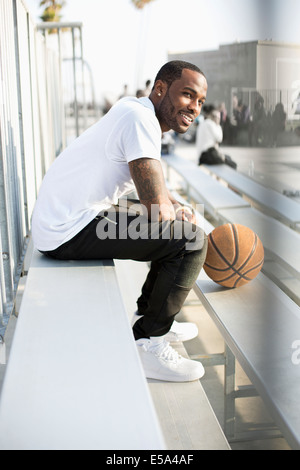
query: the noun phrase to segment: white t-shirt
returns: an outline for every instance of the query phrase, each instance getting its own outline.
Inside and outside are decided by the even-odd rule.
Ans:
[[[198,156],[212,147],[218,147],[218,144],[222,142],[223,138],[223,134],[222,127],[215,122],[211,119],[207,118],[199,124],[197,129],[196,142],[197,152]]]
[[[33,240],[36,248],[42,251],[51,251],[70,240],[94,219],[98,213],[118,203],[119,198],[134,190],[134,184],[130,174],[128,162],[142,158],[151,158],[159,160],[161,156],[161,130],[152,102],[146,97],[138,99],[133,97],[126,97],[117,102],[106,115],[74,141],[53,163],[47,173],[42,183],[32,217],[32,230]]]

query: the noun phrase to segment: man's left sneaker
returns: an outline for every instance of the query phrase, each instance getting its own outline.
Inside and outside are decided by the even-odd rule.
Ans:
[[[166,341],[171,343],[188,341],[198,336],[198,329],[197,325],[191,322],[180,322],[174,321],[172,326],[170,330],[164,337]]]

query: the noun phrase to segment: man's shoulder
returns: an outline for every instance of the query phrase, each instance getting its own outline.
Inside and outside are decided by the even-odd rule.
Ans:
[[[125,97],[121,99],[115,104],[114,108],[119,110],[123,113],[127,111],[128,112],[139,113],[144,114],[144,113],[148,114],[149,113],[153,115],[155,115],[154,105],[153,104],[150,100],[150,99],[145,97],[141,98],[137,98],[128,96],[130,97]]]
[[[116,109],[115,114],[111,116],[114,119],[115,123],[118,123],[119,130],[122,128],[127,129],[132,125],[135,127],[138,123],[142,127],[146,127],[150,133],[150,129],[152,133],[154,129],[161,135],[160,125],[155,113],[155,109],[153,104],[148,98],[144,97],[138,99],[134,97],[125,97],[120,100],[116,105]]]

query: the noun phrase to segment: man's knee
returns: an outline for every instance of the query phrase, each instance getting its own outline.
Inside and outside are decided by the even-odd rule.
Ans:
[[[203,230],[198,226],[194,224],[188,222],[174,221],[179,223],[175,224],[174,235],[175,238],[181,238],[185,243],[185,251],[207,251],[207,236]]]
[[[205,233],[200,229],[200,233],[197,229],[197,233],[194,239],[187,242],[183,257],[182,258],[180,269],[177,276],[176,281],[176,285],[184,288],[191,289],[196,281],[203,266],[206,258],[208,241]]]

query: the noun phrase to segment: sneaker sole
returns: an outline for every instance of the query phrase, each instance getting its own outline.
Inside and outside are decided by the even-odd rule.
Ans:
[[[189,382],[198,380],[202,378],[205,374],[205,370],[201,363],[197,363],[197,369],[186,374],[182,373],[176,373],[176,371],[164,371],[162,370],[158,371],[148,368],[143,362],[142,353],[140,356],[146,378],[151,379],[170,382]],[[195,360],[191,362],[196,362]]]
[[[174,378],[167,377],[157,376],[154,374],[149,374],[145,373],[146,379],[155,380],[159,380],[162,382],[175,382],[177,383],[196,382],[196,380],[201,380],[205,373],[203,371],[203,374],[199,375],[196,376],[198,377],[191,376],[193,377],[172,377]]]
[[[176,377],[162,376],[161,374],[149,373],[148,374],[145,370],[145,375],[147,379],[156,380],[167,382],[173,382],[180,383],[191,382],[199,380],[204,376],[205,372],[197,374],[196,376],[194,375],[183,377]]]

